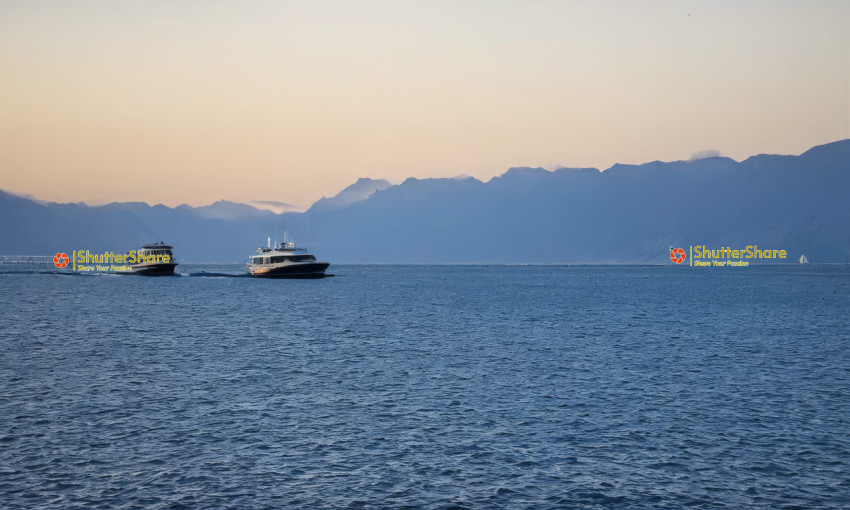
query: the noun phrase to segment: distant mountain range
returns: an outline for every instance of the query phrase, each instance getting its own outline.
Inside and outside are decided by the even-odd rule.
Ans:
[[[564,168],[553,172],[538,168],[513,168],[485,183],[472,178],[436,179],[409,179],[395,186],[384,180],[361,179],[333,197],[321,199],[303,213],[282,202],[244,204],[222,201],[203,207],[169,207],[132,202],[95,206],[48,203],[0,191],[0,254],[50,254],[77,249],[127,251],[147,242],[163,240],[174,245],[177,257],[185,262],[243,262],[268,236],[281,241],[285,222],[292,238],[332,263],[667,263],[670,246],[746,247],[786,249],[794,261],[804,252],[811,262],[850,263],[850,139],[815,147],[798,156],[758,155],[739,162],[721,156],[685,161],[613,166],[603,172],[592,168]]]

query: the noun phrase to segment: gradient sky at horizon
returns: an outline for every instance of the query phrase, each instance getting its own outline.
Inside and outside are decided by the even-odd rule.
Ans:
[[[514,166],[575,167],[683,159],[709,149],[740,160],[758,153],[798,154],[815,145],[850,137],[850,1],[451,2],[109,1],[43,2],[2,0],[0,8],[0,189],[56,201],[143,201],[151,203],[204,205],[218,200],[275,200],[307,206],[364,176],[400,181],[407,177],[449,177],[465,173],[486,180]]]

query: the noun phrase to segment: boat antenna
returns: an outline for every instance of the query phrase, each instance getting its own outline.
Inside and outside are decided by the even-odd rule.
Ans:
[[[267,237],[267,248],[271,249],[270,248],[270,237]]]
[[[288,234],[286,225],[284,222],[284,245],[286,246],[288,243],[288,238],[287,240]]]

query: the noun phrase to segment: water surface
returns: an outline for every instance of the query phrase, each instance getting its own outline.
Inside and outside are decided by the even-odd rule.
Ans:
[[[845,266],[781,266],[732,269],[620,266],[331,266],[337,277],[321,280],[0,274],[0,500],[5,508],[674,508],[685,507],[840,508],[850,506],[850,349],[850,270]],[[211,268],[179,267],[184,273]],[[237,266],[212,269],[239,272]]]

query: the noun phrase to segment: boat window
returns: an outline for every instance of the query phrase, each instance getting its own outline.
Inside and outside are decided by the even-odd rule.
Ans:
[[[276,256],[271,258],[271,262],[273,263],[277,263],[284,262],[286,259],[286,257],[282,256]]]
[[[262,257],[253,257],[253,263],[256,264],[262,264]]]
[[[293,256],[289,257],[291,261],[295,262],[310,261],[314,261],[316,260],[314,256],[312,255],[295,255],[297,256]]]

